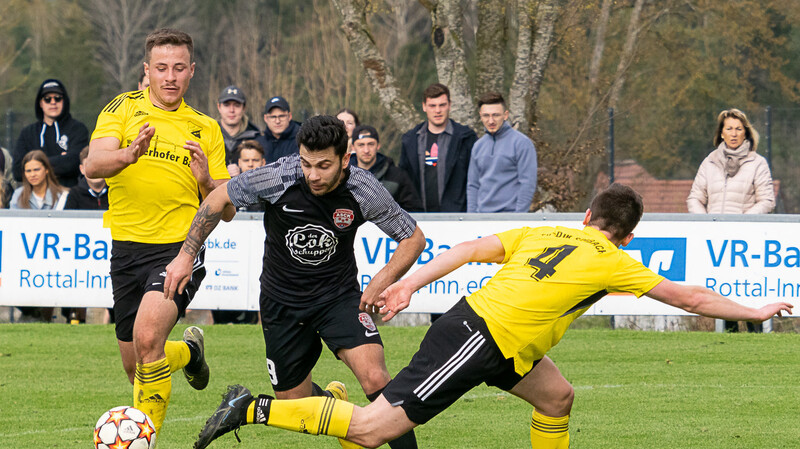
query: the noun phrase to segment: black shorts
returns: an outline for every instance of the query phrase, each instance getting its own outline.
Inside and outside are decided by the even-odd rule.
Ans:
[[[368,313],[359,310],[361,292],[355,292],[352,296],[318,306],[295,308],[270,300],[262,301],[260,305],[263,331],[266,347],[266,359],[270,380],[275,391],[285,391],[300,385],[312,370],[322,351],[321,338],[335,356],[339,349],[350,349],[366,344],[382,344],[378,330]]]
[[[451,405],[468,391],[482,383],[508,391],[523,378],[515,372],[513,359],[506,359],[497,346],[487,328],[485,321],[474,312],[463,297],[452,308],[433,323],[408,366],[400,371],[386,387],[382,393],[391,405],[402,407],[410,421],[422,425]]]
[[[145,293],[152,291],[163,292],[163,283],[166,275],[165,268],[178,254],[183,242],[164,244],[153,244],[113,240],[110,263],[110,273],[113,289],[115,329],[118,340],[129,342],[133,339],[133,327],[140,303]],[[203,246],[194,262],[193,273],[182,294],[175,294],[173,299],[178,309],[178,317],[183,316],[187,307],[197,291],[206,273],[204,262],[205,247]]]

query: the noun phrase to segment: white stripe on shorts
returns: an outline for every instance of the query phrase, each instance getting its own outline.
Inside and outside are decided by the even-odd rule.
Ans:
[[[423,402],[427,398],[466,362],[485,342],[485,338],[479,332],[475,332],[467,341],[447,362],[424,381],[413,391]]]

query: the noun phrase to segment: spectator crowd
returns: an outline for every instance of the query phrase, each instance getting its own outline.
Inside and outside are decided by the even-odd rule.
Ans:
[[[506,99],[498,92],[486,92],[479,97],[477,114],[484,128],[481,137],[471,128],[450,118],[452,106],[449,87],[436,82],[424,90],[421,105],[426,119],[402,135],[398,163],[382,151],[379,129],[360,121],[356,111],[343,106],[335,115],[347,129],[350,164],[370,172],[403,208],[411,212],[477,213],[529,212],[537,187],[537,156],[535,144],[510,122]],[[70,98],[64,84],[55,78],[41,82],[34,103],[36,121],[23,128],[13,149],[0,148],[0,208],[50,210],[73,209],[108,209],[108,189],[104,180],[85,177],[83,163],[88,154],[89,134],[87,127],[70,115]],[[765,159],[757,154],[758,134],[741,111],[732,109],[720,114],[713,140],[715,148],[700,166],[687,202],[690,213],[770,213],[775,205],[771,174]],[[302,124],[294,118],[289,100],[279,95],[271,96],[265,103],[261,126],[246,115],[247,95],[237,84],[222,88],[217,101],[217,116],[225,147],[225,164],[232,177],[299,152],[297,134]],[[257,319],[254,315],[220,313],[216,317],[220,321],[251,322]],[[139,75],[137,90],[149,90],[149,80],[143,69]],[[239,211],[257,212],[264,209],[252,206]],[[85,319],[85,311],[78,311],[78,320]]]

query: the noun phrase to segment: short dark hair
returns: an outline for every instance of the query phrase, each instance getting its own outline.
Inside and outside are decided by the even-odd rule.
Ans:
[[[448,87],[440,83],[434,83],[427,87],[423,92],[423,102],[430,98],[437,98],[442,95],[446,95],[448,102],[450,101],[450,92]]]
[[[589,224],[597,227],[601,230],[609,232],[617,240],[622,240],[632,232],[642,217],[644,208],[642,198],[635,190],[628,186],[614,183],[595,197],[590,204],[591,216]]]
[[[241,155],[241,151],[247,149],[254,150],[260,153],[263,158],[264,152],[263,146],[257,141],[252,139],[250,140],[244,140],[239,143],[236,147],[235,152],[237,160]]]
[[[348,138],[345,126],[343,122],[335,117],[326,115],[318,115],[305,120],[301,126],[297,134],[297,144],[305,147],[310,151],[323,151],[333,146],[336,155],[342,158],[345,154],[347,149],[347,142]]]
[[[141,84],[143,80],[146,75],[143,64],[140,64],[140,70],[138,76],[138,83]]]
[[[503,96],[497,92],[491,91],[483,94],[479,97],[478,102],[478,109],[480,109],[483,105],[488,104],[502,104],[504,109],[506,108],[506,104]]]
[[[89,148],[90,148],[87,144],[82,150],[79,154],[79,158],[80,164],[83,164],[86,158],[88,157],[89,153]]]
[[[177,46],[186,46],[190,56],[190,62],[194,62],[193,55],[193,41],[190,35],[182,31],[168,28],[161,28],[150,33],[146,39],[145,50],[145,61],[149,63],[151,54],[151,51],[154,47],[170,45]]]

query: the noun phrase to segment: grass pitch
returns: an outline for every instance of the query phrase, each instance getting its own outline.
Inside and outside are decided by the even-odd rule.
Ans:
[[[655,333],[618,330],[571,330],[550,355],[575,387],[576,395],[570,426],[572,448],[800,448],[800,429],[794,424],[800,413],[797,358],[800,334],[774,334]],[[117,405],[132,405],[132,388],[123,373],[111,325],[1,324],[0,329],[0,448],[90,448],[93,425],[103,412]],[[212,376],[208,389],[199,392],[191,389],[179,373],[174,377],[172,398],[158,448],[190,448],[201,426],[217,406],[228,384],[243,383],[255,393],[272,391],[265,368],[261,331],[257,326],[206,326],[206,349]],[[429,423],[416,429],[420,448],[530,448],[528,425],[532,408],[519,399],[493,388],[481,385]],[[212,444],[211,448],[339,448],[336,439],[297,434],[261,426],[246,426],[240,431],[241,445],[229,434]],[[427,328],[381,327],[390,372],[395,373],[408,362]],[[361,406],[368,403],[350,371],[326,351],[314,371],[314,379],[323,386],[332,379],[346,382],[352,400]],[[179,324],[171,336],[179,339],[186,325]]]

